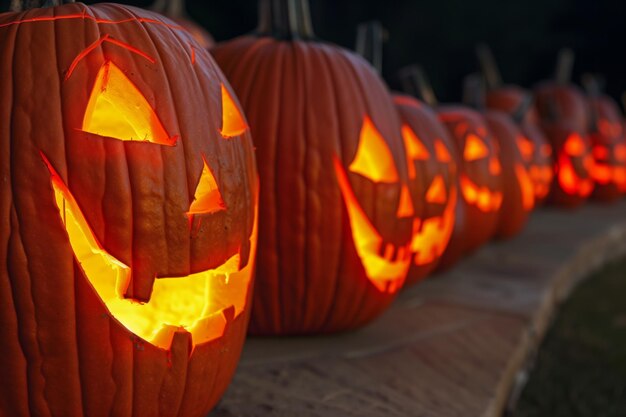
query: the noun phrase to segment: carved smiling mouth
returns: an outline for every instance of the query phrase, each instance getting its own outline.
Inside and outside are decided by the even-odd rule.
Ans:
[[[49,171],[56,204],[76,260],[88,281],[105,305],[111,316],[135,335],[162,349],[169,350],[175,332],[185,331],[191,333],[193,346],[219,338],[224,334],[227,323],[241,314],[245,306],[254,263],[252,258],[244,268],[240,269],[240,253],[235,254],[217,268],[199,272],[183,277],[159,277],[155,279],[150,299],[144,303],[123,297],[132,277],[132,269],[108,253],[98,241],[71,192],[44,155],[41,155]],[[255,216],[254,228],[250,238],[252,246],[250,253],[254,253],[257,225]]]
[[[466,202],[477,207],[484,212],[495,212],[499,210],[501,206],[503,197],[501,192],[493,192],[486,187],[482,186],[479,186],[472,181],[465,175],[460,175],[460,184],[463,195]]]
[[[401,287],[407,274],[410,265],[411,255],[408,242],[405,246],[394,247],[388,244],[383,249],[383,238],[372,224],[359,203],[352,189],[345,171],[339,160],[334,156],[334,163],[335,171],[344,202],[347,208],[351,231],[357,254],[361,260],[366,275],[371,283],[381,292],[393,293]]]

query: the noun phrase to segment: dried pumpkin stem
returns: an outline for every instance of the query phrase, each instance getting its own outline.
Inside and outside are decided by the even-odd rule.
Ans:
[[[20,12],[31,9],[37,8],[54,7],[69,3],[74,3],[74,0],[11,0],[10,10],[14,12]]]
[[[185,0],[155,0],[150,9],[151,10],[159,13],[171,18],[186,18],[186,4]]]
[[[476,48],[476,53],[486,84],[487,89],[492,90],[501,87],[502,83],[501,75],[493,54],[490,48],[485,44],[479,44]]]
[[[261,36],[271,36],[278,39],[289,40],[297,39],[300,40],[310,40],[315,39],[310,16],[310,12],[308,0],[259,0],[259,24],[256,32]]]
[[[424,71],[420,65],[411,65],[400,70],[398,74],[402,85],[402,90],[406,93],[420,98],[430,106],[437,106],[438,102],[431,85],[426,76]]]
[[[575,56],[573,50],[569,48],[563,48],[558,53],[556,69],[555,74],[555,79],[558,84],[568,84],[571,80],[572,73],[574,61]]]
[[[463,83],[463,102],[476,109],[484,109],[485,105],[485,88],[486,84],[483,75],[475,72],[466,76]]]
[[[372,65],[380,76],[382,73],[383,44],[386,39],[385,29],[379,21],[371,21],[359,25],[357,29],[356,52],[368,61]]]

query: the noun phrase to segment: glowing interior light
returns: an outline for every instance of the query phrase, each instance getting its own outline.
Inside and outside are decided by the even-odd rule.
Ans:
[[[554,173],[553,169],[549,166],[538,166],[532,165],[529,170],[529,174],[533,182],[534,187],[535,191],[535,195],[536,199],[542,199],[546,197],[549,192],[550,187],[553,177]]]
[[[464,148],[464,159],[467,161],[471,161],[487,157],[489,153],[489,149],[481,138],[474,134],[472,133],[467,135]]]
[[[433,180],[427,191],[426,196],[426,200],[428,203],[439,204],[444,204],[447,199],[446,188],[444,180],[441,175],[437,175]]]
[[[535,147],[533,143],[525,137],[521,136],[517,136],[517,146],[519,150],[525,161],[531,161],[533,156]]]
[[[533,209],[535,202],[535,193],[533,183],[526,168],[520,164],[515,164],[515,174],[518,182],[520,186],[520,190],[522,199],[522,206],[525,211],[529,211]]]
[[[347,209],[353,239],[356,251],[364,268],[367,278],[379,291],[391,293],[395,292],[402,286],[410,265],[410,254],[408,250],[408,244],[404,251],[397,250],[398,254],[403,253],[404,257],[399,257],[394,261],[387,259],[378,255],[383,243],[382,237],[371,223],[355,196],[343,167],[338,159],[334,156],[334,168],[343,199]]]
[[[419,160],[427,160],[430,158],[430,154],[425,146],[419,139],[413,131],[408,125],[402,125],[402,135],[407,156],[409,178],[414,179],[417,175],[415,168],[414,161]]]
[[[56,204],[76,260],[88,281],[114,319],[127,329],[139,337],[162,349],[169,350],[174,333],[184,331],[191,333],[193,346],[221,337],[227,323],[227,310],[234,310],[235,318],[244,311],[253,265],[252,260],[243,269],[239,270],[240,254],[234,255],[217,268],[196,273],[184,277],[160,278],[155,279],[149,302],[141,302],[123,297],[131,281],[132,269],[107,252],[99,243],[71,192],[46,158],[42,155],[49,169]],[[255,253],[256,243],[256,220],[251,239],[251,253]]]
[[[626,144],[622,143],[623,144],[619,144],[615,145],[614,150],[615,159],[618,161],[626,164]]]
[[[452,162],[452,159],[448,149],[447,148],[442,142],[441,140],[437,139],[436,139],[434,143],[434,144],[436,155],[438,161],[447,163]]]
[[[490,174],[496,176],[501,174],[502,169],[501,164],[498,158],[496,157],[492,157],[489,162],[489,170]]]
[[[453,232],[455,221],[455,209],[457,201],[457,189],[453,186],[450,190],[450,195],[446,206],[441,216],[429,218],[423,221],[418,218],[414,218],[412,238],[410,249],[414,256],[414,264],[418,266],[422,266],[430,264],[441,256],[447,247]]]
[[[396,215],[398,218],[413,217],[414,215],[414,208],[411,197],[410,192],[407,185],[403,183],[401,190],[399,203],[398,208]]]
[[[460,178],[461,190],[464,198],[467,203],[475,206],[484,212],[494,212],[499,210],[501,206],[503,197],[501,192],[493,192],[485,187],[481,187],[472,182],[467,176],[463,175]]]
[[[98,73],[84,115],[82,127],[83,131],[101,136],[108,137],[124,141],[144,141],[164,145],[173,146],[177,139],[169,136],[147,100],[139,90],[114,63],[108,61],[103,64]]]
[[[202,214],[208,214],[227,209],[226,207],[214,176],[203,157],[203,168],[199,182],[196,189],[194,199],[191,204],[187,215]]]
[[[580,178],[575,169],[569,156],[565,154],[560,154],[558,160],[558,165],[557,178],[560,188],[567,194],[568,194],[585,198],[589,196],[593,190],[594,183],[591,177],[587,178]]]
[[[568,136],[565,143],[564,149],[567,154],[571,156],[581,156],[584,154],[586,146],[582,138],[577,133],[573,133]]]
[[[593,147],[593,154],[596,159],[603,160],[607,160],[609,157],[609,149],[606,147],[601,145],[597,145]]]
[[[595,182],[601,184],[605,185],[611,183],[613,179],[613,174],[612,169],[609,165],[602,163],[595,163],[594,168],[591,172],[591,174]]]
[[[220,131],[222,137],[229,138],[239,136],[249,129],[241,112],[227,88],[222,83],[221,87],[222,105],[222,127]]]
[[[399,181],[399,178],[393,157],[389,148],[382,136],[377,130],[369,117],[365,116],[361,130],[358,147],[353,161],[349,166],[350,171],[364,176],[374,182],[379,183],[395,183]]]

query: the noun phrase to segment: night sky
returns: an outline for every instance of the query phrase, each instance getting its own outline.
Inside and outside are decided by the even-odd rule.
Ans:
[[[379,19],[390,35],[384,53],[384,76],[391,87],[397,87],[396,71],[403,66],[414,63],[423,64],[441,101],[452,101],[461,99],[462,78],[477,69],[473,46],[482,40],[491,46],[498,61],[504,81],[529,86],[552,75],[556,53],[563,46],[572,47],[576,53],[574,80],[578,82],[583,72],[595,72],[603,74],[607,81],[607,92],[617,99],[626,91],[626,1],[620,0],[438,0],[310,0],[315,32],[320,38],[350,48],[354,47],[356,26],[363,21]],[[187,8],[190,16],[209,30],[219,42],[253,30],[256,26],[257,0],[187,0]],[[149,0],[126,2],[141,6],[151,4]],[[0,0],[0,5],[5,6],[9,0]]]

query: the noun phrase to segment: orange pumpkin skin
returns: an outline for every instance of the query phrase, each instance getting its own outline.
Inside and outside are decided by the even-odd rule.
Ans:
[[[587,131],[590,121],[588,107],[585,98],[581,89],[574,85],[568,84],[560,84],[552,82],[545,82],[538,85],[534,90],[535,104],[541,121],[545,123],[562,122],[570,124],[579,131],[583,132]]]
[[[495,140],[485,120],[481,114],[468,108],[459,106],[443,106],[438,109],[439,118],[447,128],[456,145],[456,153],[459,159],[457,163],[458,168],[460,196],[459,203],[463,205],[464,222],[457,222],[457,226],[442,262],[446,265],[450,265],[458,259],[460,251],[464,254],[473,251],[494,237],[499,224],[499,215],[503,198],[503,184],[501,175],[502,167],[499,160],[499,154]]]
[[[90,7],[79,3],[0,15],[0,90],[12,97],[0,103],[0,171],[3,179],[0,188],[0,353],[0,414],[8,416],[92,416],[171,415],[198,417],[206,415],[225,390],[238,362],[246,330],[251,295],[257,179],[252,143],[248,133],[223,138],[222,89],[230,90],[214,61],[171,21],[142,10],[109,4]],[[216,306],[209,320],[188,329],[164,327],[172,336],[171,341],[140,338],[127,319],[149,319],[146,308],[162,313],[152,300],[169,300],[170,294],[154,292],[166,281],[176,290],[190,283],[190,274],[205,274],[234,255],[239,261],[229,282],[210,283],[210,288],[228,292],[232,285],[242,285],[236,295],[211,300],[228,303],[223,310]],[[82,237],[73,230],[75,220],[89,236],[94,262],[106,262],[111,271],[133,271],[124,299],[112,285],[105,289],[117,299],[104,298],[100,279],[115,282],[113,274],[92,275],[77,243]],[[204,167],[211,170],[224,206],[207,215],[191,210],[205,172]],[[126,125],[121,116],[139,119],[137,126],[149,127],[150,135],[118,136],[108,135]],[[141,314],[129,316],[114,312],[116,302]],[[225,325],[218,333],[205,326],[209,323]],[[191,61],[190,43],[196,47],[195,62]],[[111,99],[118,111],[106,113]],[[178,323],[178,313],[172,309],[172,323]],[[137,113],[124,112],[123,107],[136,109]],[[206,332],[204,343],[196,330]]]
[[[590,139],[595,162],[592,174],[596,184],[592,197],[598,200],[610,202],[617,199],[626,192],[626,138],[619,108],[615,102],[607,95],[589,96],[588,101],[590,109],[592,122],[590,132]]]
[[[394,100],[403,125],[402,131],[407,157],[409,184],[415,207],[424,206],[424,218],[414,218],[411,247],[413,257],[407,279],[407,284],[417,283],[428,275],[437,267],[440,258],[446,249],[454,231],[458,197],[458,182],[456,164],[459,156],[455,154],[455,146],[446,129],[437,118],[437,114],[425,104],[412,97],[405,95],[394,95]]]
[[[502,238],[509,238],[519,233],[525,225],[534,206],[534,189],[528,167],[523,158],[518,147],[518,141],[523,140],[523,135],[509,116],[505,112],[490,110],[484,113],[485,120],[500,149],[500,160],[502,167],[503,195],[503,201],[500,213],[500,218],[496,236]]]
[[[546,200],[553,181],[553,170],[552,149],[540,127],[540,121],[539,116],[534,105],[530,106],[523,115],[518,114],[529,94],[528,90],[512,85],[506,85],[499,88],[487,91],[485,98],[486,106],[491,109],[503,111],[516,118],[523,116],[519,124],[523,137],[519,144],[521,153],[528,167],[529,173],[534,185],[536,206],[541,204]]]
[[[409,246],[412,218],[421,212],[398,217],[401,192],[407,181],[406,167],[398,117],[386,87],[367,62],[357,55],[333,45],[319,42],[300,34],[284,40],[275,38],[271,30],[258,36],[244,36],[217,46],[211,51],[242,101],[242,105],[249,119],[256,147],[261,185],[259,249],[256,286],[250,333],[267,335],[325,333],[356,328],[368,322],[385,310],[403,284],[410,262]],[[355,235],[350,209],[361,211],[380,238],[379,254],[394,262],[396,269],[405,269],[389,280],[380,280],[370,274],[356,248],[360,241]],[[378,131],[383,154],[376,153],[377,164],[392,166],[396,167],[397,179],[374,182],[368,172],[355,170],[361,134],[366,126],[365,120]],[[346,193],[355,194],[351,204]],[[341,186],[340,175],[345,179]]]

